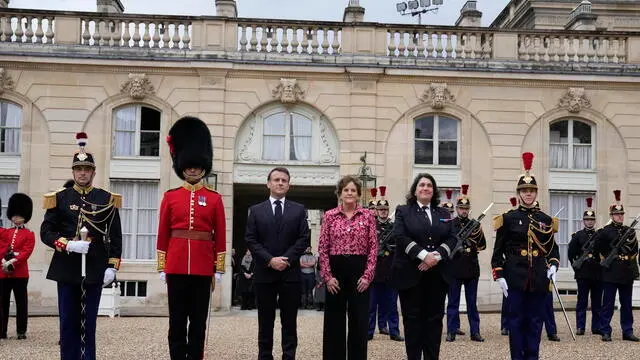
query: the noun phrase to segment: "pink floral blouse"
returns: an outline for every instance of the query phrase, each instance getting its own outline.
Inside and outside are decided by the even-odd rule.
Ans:
[[[356,255],[367,255],[367,263],[365,271],[362,277],[370,283],[373,278],[376,264],[378,248],[377,231],[377,226],[375,217],[371,211],[358,206],[350,220],[342,211],[342,205],[325,212],[324,216],[318,245],[322,278],[325,282],[333,278],[330,266],[329,259],[329,255],[341,255],[345,254]]]

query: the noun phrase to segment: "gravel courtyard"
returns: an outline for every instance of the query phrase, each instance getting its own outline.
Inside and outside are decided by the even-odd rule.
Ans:
[[[148,317],[144,318],[126,317],[113,319],[101,317],[98,323],[98,359],[133,359],[137,360],[156,359],[168,359],[166,336],[168,328],[168,317]],[[205,359],[244,360],[254,360],[257,353],[257,311],[241,311],[235,310],[227,314],[216,314],[211,321],[212,326]],[[612,343],[603,343],[598,336],[589,335],[577,337],[577,342],[572,340],[561,312],[556,312],[556,319],[562,341],[558,343],[549,342],[543,330],[541,359],[636,359],[640,349],[640,344],[622,341],[616,312]],[[59,358],[57,342],[58,338],[58,319],[54,317],[36,317],[29,320],[28,340],[17,341],[15,337],[15,318],[11,317],[9,325],[9,340],[0,340],[0,358],[4,360],[47,360]],[[481,314],[482,335],[487,339],[484,343],[471,342],[468,336],[463,336],[453,343],[442,343],[441,359],[508,359],[508,339],[499,333],[499,314]],[[322,325],[322,313],[314,311],[301,311],[298,320],[299,337],[298,360],[321,359]],[[404,359],[404,343],[391,341],[388,337],[377,335],[369,344],[369,359]],[[279,359],[279,324],[276,324],[275,359]],[[640,320],[640,311],[633,311],[636,322]],[[464,316],[463,329],[467,331]],[[572,326],[575,319],[571,313]],[[636,334],[640,334],[636,324]]]

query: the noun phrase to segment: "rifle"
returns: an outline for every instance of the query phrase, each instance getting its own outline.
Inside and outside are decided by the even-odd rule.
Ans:
[[[481,214],[477,219],[471,219],[457,232],[458,239],[457,243],[449,257],[452,260],[456,253],[462,250],[467,240],[480,226],[480,222],[486,215],[486,214],[494,204],[493,201]]]
[[[589,258],[588,255],[593,253],[595,246],[595,236],[596,232],[594,229],[594,232],[585,243],[582,247],[582,251],[581,256],[576,259],[572,264],[573,269],[577,271],[581,268],[584,262]]]
[[[628,230],[621,236],[620,235],[614,244],[613,243],[612,249],[607,257],[600,262],[601,266],[608,269],[616,258],[618,258],[620,250],[622,246],[626,240],[631,234],[635,232],[635,227],[638,223],[640,218],[640,213],[634,219],[630,225]]]

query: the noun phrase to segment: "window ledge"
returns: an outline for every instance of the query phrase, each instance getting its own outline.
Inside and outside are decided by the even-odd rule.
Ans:
[[[549,177],[549,189],[560,190],[574,190],[597,191],[597,172],[593,171],[567,170],[550,170]]]
[[[439,187],[443,187],[444,188],[449,187],[458,188],[461,184],[461,170],[460,166],[444,165],[413,165],[413,177],[414,177],[423,172],[428,171],[435,179]]]
[[[550,172],[557,172],[576,173],[586,173],[588,174],[593,173],[597,173],[597,170],[595,169],[577,169],[559,168],[552,168],[551,167]]]
[[[9,176],[19,176],[21,168],[21,158],[20,154],[8,154],[2,153],[0,156],[0,175]]]
[[[335,167],[340,165],[331,163],[325,163],[318,161],[308,161],[286,160],[257,160],[261,164],[273,165],[290,166],[310,166]],[[236,164],[256,165],[256,161],[241,161],[235,161]]]
[[[429,169],[461,169],[461,166],[457,165],[442,165],[422,164],[414,164],[414,168]]]
[[[158,161],[158,162],[162,159],[158,156],[112,156],[112,160],[121,160],[142,161]]]

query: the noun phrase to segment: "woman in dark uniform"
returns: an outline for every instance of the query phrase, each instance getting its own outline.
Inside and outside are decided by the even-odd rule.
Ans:
[[[395,214],[394,236],[397,245],[391,273],[392,283],[399,291],[405,336],[407,360],[438,359],[442,334],[445,298],[448,290],[448,285],[445,280],[442,262],[446,261],[457,242],[457,236],[450,220],[450,212],[438,206],[439,200],[438,190],[435,179],[430,174],[419,174],[414,180],[407,197],[407,203],[397,207]]]

